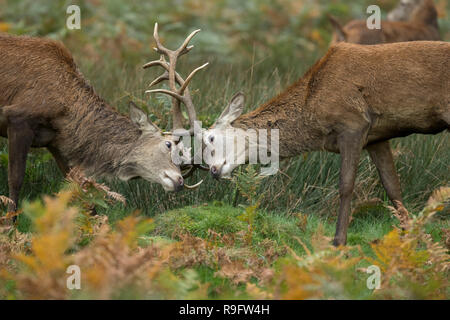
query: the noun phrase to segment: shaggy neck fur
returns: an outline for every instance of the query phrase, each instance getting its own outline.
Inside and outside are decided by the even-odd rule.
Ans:
[[[332,54],[334,50],[331,50],[327,55],[316,63],[303,77],[280,94],[255,110],[241,116],[232,123],[232,127],[244,129],[279,129],[279,153],[282,158],[295,156],[304,152],[324,149],[324,133],[314,114],[313,106],[309,105],[309,99],[314,90],[318,74],[321,68],[326,64],[327,56]],[[270,143],[270,130],[268,133],[268,140]]]
[[[63,130],[60,131],[59,143],[58,148],[66,159],[68,159],[71,166],[80,166],[89,173],[98,176],[104,175],[109,176],[118,174],[119,170],[123,170],[126,163],[127,157],[136,146],[141,133],[137,126],[133,124],[131,120],[108,105],[103,99],[99,97],[89,85],[83,85],[79,90],[79,94],[73,105],[66,107],[71,109],[63,119]],[[64,144],[63,141],[70,141],[70,144]],[[75,88],[80,88],[78,84]]]

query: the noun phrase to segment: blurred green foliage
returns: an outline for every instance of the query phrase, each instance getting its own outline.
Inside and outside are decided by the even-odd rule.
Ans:
[[[326,50],[330,39],[331,29],[326,14],[333,14],[342,22],[367,17],[366,9],[369,4],[376,4],[381,7],[383,16],[397,4],[398,0],[355,0],[351,1],[335,0],[221,0],[207,1],[201,0],[129,1],[111,0],[107,1],[97,0],[66,1],[1,0],[0,5],[0,22],[10,24],[8,31],[12,33],[52,37],[63,40],[72,50],[87,53],[86,57],[94,60],[106,56],[121,59],[125,58],[130,63],[137,63],[144,56],[148,56],[153,42],[152,36],[154,23],[159,22],[165,43],[178,44],[188,32],[200,27],[203,31],[195,39],[196,55],[217,56],[217,63],[244,62],[260,63],[264,61],[270,65],[275,65],[282,71],[289,69],[300,59],[310,61]],[[66,25],[66,8],[71,4],[80,5],[82,21],[81,30],[67,30]],[[450,7],[446,6],[446,0],[435,0],[441,17],[440,21],[444,38],[450,40],[448,15]]]

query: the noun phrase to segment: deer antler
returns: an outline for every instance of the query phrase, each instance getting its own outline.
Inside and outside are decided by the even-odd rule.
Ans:
[[[171,50],[167,48],[161,43],[158,32],[158,23],[155,23],[154,31],[153,35],[156,43],[155,51],[161,54],[160,59],[146,63],[143,67],[144,69],[156,66],[160,66],[165,70],[163,74],[158,77],[150,83],[149,87],[152,87],[164,81],[168,80],[170,90],[160,89],[147,90],[146,93],[162,93],[172,96],[172,105],[173,129],[178,129],[183,128],[183,124],[180,103],[183,103],[186,107],[190,125],[190,134],[193,135],[194,123],[197,118],[195,109],[188,87],[189,83],[197,72],[206,67],[210,63],[206,63],[195,69],[184,80],[176,71],[176,64],[179,57],[189,52],[194,46],[188,45],[191,40],[200,30],[200,29],[194,31],[186,38],[181,46],[175,50]],[[186,178],[193,174],[195,169],[210,170],[202,165],[193,164],[181,166],[184,170],[183,177]],[[200,182],[192,186],[185,185],[185,187],[191,189],[199,186],[203,181],[202,179]],[[170,61],[166,62],[165,55]],[[177,83],[179,87],[177,89]]]
[[[158,32],[158,24],[155,22],[154,33],[154,38],[156,42],[156,46],[155,51],[161,54],[160,59],[146,63],[143,67],[144,69],[155,66],[160,66],[166,71],[160,76],[150,83],[149,87],[151,87],[162,82],[163,81],[168,80],[170,90],[161,89],[147,90],[146,93],[161,93],[169,95],[172,97],[172,105],[173,129],[183,128],[180,102],[182,102],[186,107],[190,123],[190,133],[193,134],[194,122],[196,119],[196,111],[189,91],[188,86],[193,77],[197,72],[206,67],[210,63],[206,63],[192,71],[185,80],[176,72],[176,64],[179,57],[189,52],[193,47],[193,45],[188,46],[190,40],[201,30],[199,29],[194,31],[186,38],[181,46],[175,50],[169,50],[161,44]],[[165,60],[164,55],[168,58],[169,62]],[[175,85],[178,84],[179,88]]]

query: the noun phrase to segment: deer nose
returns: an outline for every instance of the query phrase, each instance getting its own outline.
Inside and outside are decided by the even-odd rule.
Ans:
[[[183,178],[180,175],[176,181],[175,186],[175,191],[177,192],[183,190],[184,182]]]
[[[216,167],[218,166],[213,165],[210,169],[210,172],[213,177],[213,178],[218,179],[220,178],[220,170]]]

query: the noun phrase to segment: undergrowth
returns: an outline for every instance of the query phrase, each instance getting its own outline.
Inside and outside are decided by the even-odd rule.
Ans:
[[[299,214],[278,221],[257,208],[258,198],[253,190],[259,180],[253,169],[247,169],[238,175],[235,184],[247,201],[240,207],[234,208],[218,203],[169,212],[153,220],[134,213],[111,224],[105,215],[91,215],[93,203],[106,205],[111,201],[121,201],[121,197],[102,185],[82,176],[80,171],[72,172],[60,192],[51,197],[25,204],[20,215],[25,215],[31,220],[32,232],[23,233],[13,227],[5,227],[0,235],[0,299],[194,299],[217,298],[258,299],[315,299],[340,298],[375,299],[384,298],[411,299],[449,299],[449,233],[447,228],[440,239],[434,239],[427,231],[427,225],[433,222],[446,207],[450,198],[450,189],[443,187],[433,193],[423,210],[413,215],[401,206],[398,210],[392,208],[391,231],[367,245],[365,251],[360,244],[337,247],[330,245],[330,233],[322,220],[311,221]],[[81,271],[81,290],[67,289],[67,267],[77,264]],[[377,290],[371,290],[366,287],[367,269],[372,264],[381,269],[381,287]],[[5,215],[1,222],[9,226]]]

